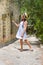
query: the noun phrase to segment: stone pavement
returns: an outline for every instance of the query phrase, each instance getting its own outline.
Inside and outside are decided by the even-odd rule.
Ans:
[[[34,50],[35,51],[30,51],[27,45],[23,45],[24,50],[22,51],[24,52],[20,52],[19,48],[20,50],[20,45],[18,41],[17,41],[13,43],[8,45],[9,46],[6,46],[2,48],[0,48],[0,65],[42,65],[43,63],[42,61],[43,57],[41,60],[42,54],[42,52],[43,48],[41,51],[41,48],[37,45],[32,45],[32,46]],[[17,44],[16,45],[16,43],[17,43]]]

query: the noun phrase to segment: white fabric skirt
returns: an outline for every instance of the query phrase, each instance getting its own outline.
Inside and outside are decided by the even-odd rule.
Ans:
[[[25,32],[22,38],[21,35],[17,33],[16,36],[16,38],[26,40],[27,38],[27,36]]]

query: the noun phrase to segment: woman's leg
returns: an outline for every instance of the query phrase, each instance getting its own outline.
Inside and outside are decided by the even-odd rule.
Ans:
[[[23,50],[23,40],[21,38],[20,41],[21,51]]]
[[[25,43],[27,43],[31,51],[32,49],[32,47],[29,41],[28,41],[26,38]]]

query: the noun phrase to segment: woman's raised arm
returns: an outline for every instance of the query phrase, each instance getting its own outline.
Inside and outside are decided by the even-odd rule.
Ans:
[[[16,27],[19,27],[19,23],[18,25],[14,20],[12,22],[14,23]]]

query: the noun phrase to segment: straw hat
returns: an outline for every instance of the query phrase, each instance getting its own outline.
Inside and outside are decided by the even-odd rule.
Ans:
[[[25,12],[24,14],[26,18],[28,17],[27,13]]]

